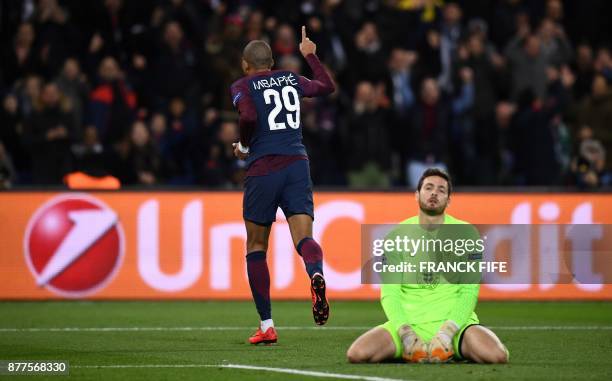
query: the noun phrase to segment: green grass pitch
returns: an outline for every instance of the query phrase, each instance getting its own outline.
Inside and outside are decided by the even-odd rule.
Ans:
[[[31,376],[32,379],[125,380],[300,380],[323,376],[333,379],[354,379],[453,380],[610,380],[612,376],[612,302],[552,302],[548,303],[480,302],[477,311],[482,323],[493,328],[511,351],[510,365],[447,364],[441,365],[384,364],[368,365],[354,365],[346,363],[345,352],[351,342],[367,328],[380,324],[385,320],[379,302],[334,302],[329,324],[323,330],[313,325],[308,302],[273,302],[273,312],[279,335],[279,342],[276,346],[254,347],[245,342],[258,322],[254,306],[249,302],[0,302],[0,360],[70,360],[70,376]],[[5,379],[28,379],[23,376],[0,376]],[[262,368],[244,369],[236,366],[253,366]]]

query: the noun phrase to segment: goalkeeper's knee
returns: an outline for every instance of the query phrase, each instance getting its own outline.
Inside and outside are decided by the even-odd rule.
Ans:
[[[406,324],[400,327],[398,331],[402,344],[402,356],[404,360],[408,362],[419,363],[427,362],[428,358],[427,345],[414,331],[410,325]]]

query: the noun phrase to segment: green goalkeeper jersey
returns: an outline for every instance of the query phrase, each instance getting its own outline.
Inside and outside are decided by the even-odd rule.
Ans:
[[[425,274],[430,277],[429,281],[414,281],[385,283],[381,284],[381,303],[389,321],[412,324],[440,321],[451,320],[461,327],[471,318],[478,320],[474,310],[477,302],[480,285],[477,281],[473,283],[449,282],[440,281],[436,274]],[[419,217],[415,216],[403,221],[399,225],[418,225],[416,226],[400,226],[395,230],[408,231],[421,237],[430,237],[441,230],[441,227],[433,231],[419,227]],[[476,229],[468,223],[445,214],[444,225],[451,224],[462,224],[463,234],[468,234],[471,238],[476,239],[480,237]],[[482,259],[482,253],[469,253],[470,259]],[[419,258],[420,252],[411,258]],[[407,276],[403,274],[399,276]]]

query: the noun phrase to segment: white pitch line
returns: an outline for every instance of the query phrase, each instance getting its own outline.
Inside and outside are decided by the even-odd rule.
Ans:
[[[348,379],[356,380],[377,381],[402,381],[398,379],[385,378],[372,376],[353,375],[349,374],[332,373],[317,371],[309,371],[286,368],[281,368],[265,367],[245,365],[235,364],[228,364],[223,367],[237,369],[243,369],[264,371],[308,376],[329,378]]]
[[[200,326],[198,327],[36,327],[14,328],[0,328],[0,332],[116,332],[153,331],[237,331],[252,330],[255,328],[251,326]],[[280,326],[275,329],[282,330],[317,330],[321,331],[328,330],[355,330],[368,329],[373,327],[358,327],[354,326],[342,327],[344,326],[332,327],[302,326]]]
[[[23,327],[25,328],[12,327],[0,328],[0,332],[130,332],[171,331],[248,331],[254,328],[248,326],[209,326],[189,327],[184,327]],[[524,331],[557,330],[612,330],[612,326],[552,326],[486,326],[492,330]],[[369,326],[331,326],[327,327],[307,326],[278,326],[276,330],[283,331],[299,330],[326,331],[345,331],[366,330],[374,328]]]
[[[142,368],[222,368],[239,369],[259,371],[280,373],[325,378],[345,379],[371,381],[411,381],[411,380],[387,378],[361,375],[335,373],[316,371],[310,371],[297,369],[255,366],[238,364],[221,364],[217,365],[203,364],[125,364],[123,365],[71,365],[70,368],[103,369],[119,369]]]
[[[535,331],[544,330],[612,330],[612,326],[488,326],[484,325],[487,327],[494,330],[531,330]]]

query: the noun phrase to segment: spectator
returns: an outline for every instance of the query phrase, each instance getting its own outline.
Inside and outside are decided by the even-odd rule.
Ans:
[[[569,134],[562,118],[570,98],[570,91],[575,79],[572,74],[565,66],[560,70],[550,65],[547,69],[547,92],[546,103],[531,97],[529,93],[524,93],[515,121],[515,133],[516,161],[518,170],[517,185],[557,185],[561,183],[562,176],[569,167],[571,144],[567,141]]]
[[[561,176],[567,174],[570,165],[572,150],[573,150],[569,129],[564,120],[571,101],[571,91],[575,81],[575,77],[567,65],[559,69],[553,66],[549,66],[547,73],[549,83],[548,85],[546,106],[551,114],[550,127],[553,138],[554,149],[556,160],[559,165],[559,171]]]
[[[41,110],[33,114],[27,119],[24,127],[26,140],[29,145],[32,161],[32,180],[35,185],[62,185],[63,176],[71,170],[71,157],[70,146],[73,139],[73,118],[61,107],[61,99],[62,95],[55,83],[49,83],[44,86],[41,96]]]
[[[593,137],[598,140],[606,147],[612,147],[612,93],[605,77],[601,74],[596,74],[592,83],[591,95],[586,99],[582,103],[579,107],[578,116],[578,121],[579,125],[587,125],[591,127],[593,132]],[[606,168],[612,168],[612,160],[608,154],[606,164]]]
[[[388,123],[388,113],[379,106],[380,98],[374,85],[370,82],[363,81],[357,84],[354,101],[345,125],[342,138],[345,143],[346,150],[344,154],[347,169],[351,171],[359,171],[369,162],[376,162],[384,170],[389,169],[389,152],[387,148],[389,144],[388,131],[386,127]]]
[[[499,94],[503,92],[503,80],[502,82],[503,71],[499,70],[500,64],[498,60],[502,59],[493,50],[487,50],[485,35],[478,33],[474,33],[469,36],[465,45],[459,48],[459,58],[457,67],[469,67],[474,72],[474,86],[475,90],[474,109],[474,117],[477,121],[484,120],[492,116]]]
[[[473,74],[469,68],[464,68],[461,75],[463,83],[459,96],[449,101],[444,98],[436,81],[432,78],[425,78],[421,85],[420,100],[415,105],[412,115],[412,130],[410,142],[411,146],[407,147],[410,153],[406,171],[409,185],[416,186],[420,177],[425,169],[432,166],[446,169],[450,153],[449,140],[449,135],[451,131],[451,122],[453,116],[457,117],[472,107],[474,97]]]
[[[99,68],[99,84],[92,92],[90,96],[89,114],[91,119],[90,123],[95,125],[104,144],[111,144],[120,140],[128,134],[129,127],[135,116],[136,97],[123,79],[123,75],[115,59],[111,57],[106,57],[101,62]]]
[[[493,181],[505,185],[514,185],[514,170],[515,164],[514,147],[518,144],[514,139],[512,132],[512,121],[516,111],[516,105],[506,101],[501,101],[496,105],[495,112],[495,119],[494,130],[499,133],[499,162],[498,181]]]
[[[151,132],[153,143],[157,146],[159,151],[163,154],[164,150],[163,147],[165,143],[164,141],[165,135],[167,131],[167,121],[165,115],[161,113],[156,113],[151,116],[150,124],[151,128]]]
[[[415,76],[417,77],[417,83],[420,83],[424,78],[429,77],[436,78],[440,76],[442,71],[442,67],[440,59],[441,39],[440,33],[435,28],[429,28],[425,33],[424,38],[419,42],[418,49],[418,55],[419,59],[417,64]]]
[[[94,24],[89,26],[94,28],[94,32],[91,36],[89,43],[89,53],[98,57],[98,59],[102,57],[111,56],[118,60],[122,65],[128,62],[128,41],[130,34],[130,24],[134,21],[129,19],[123,0],[105,0],[102,2],[103,10],[98,7],[94,10],[97,16],[90,21]]]
[[[604,47],[598,50],[596,59],[594,63],[595,70],[603,75],[608,81],[612,81],[612,55],[609,49]]]
[[[236,186],[241,183],[242,178],[244,175],[244,163],[240,163],[233,155],[232,143],[236,142],[238,138],[238,126],[236,122],[232,121],[223,121],[220,126],[214,142],[208,146],[206,154],[198,157],[195,165],[198,170],[198,182],[203,185],[207,186],[228,188]]]
[[[193,112],[186,103],[182,97],[176,97],[170,100],[168,111],[168,117],[170,129],[186,135],[192,135],[196,132],[197,126],[197,122]]]
[[[571,166],[574,184],[582,188],[594,188],[602,186],[607,186],[612,184],[612,175],[606,167],[606,152],[604,147],[599,141],[591,139],[586,139],[581,142],[578,154],[572,161]]]
[[[581,101],[590,94],[594,75],[593,62],[593,52],[591,46],[585,43],[581,43],[576,50],[575,61],[575,65],[573,65],[573,69],[576,74],[576,81],[574,87],[574,95],[577,100]]]
[[[30,155],[24,144],[23,127],[19,112],[17,97],[9,93],[3,100],[2,109],[0,112],[0,142],[4,144],[7,156],[11,159],[15,173],[15,180],[27,183],[30,170]]]
[[[255,40],[260,39],[266,39],[266,36],[264,34],[264,15],[260,10],[255,10],[250,13],[245,24],[245,36],[247,41]]]
[[[509,63],[512,77],[512,95],[513,99],[517,100],[520,94],[526,91],[531,91],[538,99],[544,99],[546,91],[546,68],[548,64],[548,59],[541,49],[541,42],[538,36],[529,32],[528,27],[524,26],[510,42],[504,51]]]
[[[491,40],[489,40],[488,24],[485,20],[478,18],[476,19],[472,19],[468,24],[468,32],[467,37],[464,41],[469,45],[469,41],[474,37],[480,40],[482,45],[482,49],[486,56],[491,62],[494,67],[499,70],[505,66],[505,61],[502,55],[499,54],[498,50]],[[461,51],[458,49],[457,54],[461,59]]]
[[[551,110],[544,107],[542,103],[530,90],[526,90],[521,95],[511,131],[513,139],[515,185],[540,186],[546,186],[559,185],[561,178],[560,167],[555,150],[555,138],[553,129],[551,128],[552,116]]]
[[[275,56],[280,58],[286,56],[297,55],[298,53],[297,49],[298,49],[295,37],[295,31],[293,27],[287,24],[281,24],[278,28],[273,42],[271,47]]]
[[[555,24],[551,19],[546,18],[541,22],[538,34],[541,42],[541,49],[543,54],[546,58],[547,64],[558,66],[568,64],[571,58],[571,47],[563,29],[559,24]]]
[[[93,126],[88,126],[84,128],[82,140],[72,146],[72,151],[74,158],[74,170],[82,172],[92,176],[96,176],[98,177],[107,175],[105,150],[98,137],[98,130]]]
[[[391,101],[391,109],[389,129],[391,147],[401,168],[401,164],[407,160],[405,146],[406,142],[409,141],[410,129],[410,113],[415,102],[416,97],[413,90],[413,68],[418,58],[417,54],[413,51],[396,48],[391,51],[388,65],[389,71],[385,81],[386,95]],[[400,168],[397,174],[400,183],[406,183],[401,180],[403,170]]]
[[[461,23],[462,15],[462,11],[458,4],[453,2],[448,2],[443,9],[443,18],[440,30],[440,52],[441,72],[438,81],[440,88],[449,93],[453,91],[453,76],[454,60],[457,54],[457,49],[463,33]]]
[[[39,52],[35,45],[35,39],[36,35],[33,25],[27,21],[19,25],[18,30],[15,36],[13,46],[5,51],[1,66],[6,87],[10,87],[16,80],[32,74],[40,73],[42,65]]]
[[[563,4],[561,0],[547,0],[546,5],[546,18],[550,19],[553,22],[560,25],[562,23],[564,15],[564,11]]]
[[[43,0],[38,2],[38,6],[33,16],[37,33],[37,43],[40,49],[40,57],[45,78],[53,78],[63,65],[66,58],[75,53],[78,42],[76,39],[78,35],[78,31],[74,30],[69,21],[69,14],[58,4],[58,0]]]
[[[154,65],[154,73],[156,80],[156,84],[155,91],[158,98],[156,104],[157,108],[163,108],[167,107],[169,100],[175,97],[185,97],[189,105],[194,105],[200,90],[197,73],[199,69],[199,58],[197,53],[192,47],[190,41],[184,38],[183,29],[179,23],[172,21],[165,25],[163,33],[162,47]]]
[[[172,142],[168,136],[173,132],[168,130],[168,125],[166,117],[163,113],[156,113],[151,116],[149,124],[151,133],[151,140],[160,156],[160,174],[165,178],[171,179],[178,171],[177,165],[173,160],[173,151]]]
[[[191,181],[191,171],[187,163],[188,159],[187,157],[189,141],[190,137],[196,135],[197,125],[197,121],[192,111],[187,109],[185,102],[180,98],[175,98],[170,101],[167,122],[168,126],[158,142],[163,161],[162,167],[164,168],[165,176],[171,184],[184,184]],[[158,125],[157,130],[161,129],[161,125],[165,123],[158,116],[151,122]]]
[[[15,178],[15,170],[13,166],[12,161],[3,143],[0,140],[0,189],[7,189],[12,187],[12,184]]]
[[[491,29],[491,38],[497,48],[501,51],[506,45],[516,34],[518,24],[516,20],[523,20],[527,16],[524,12],[524,8],[520,1],[512,0],[503,0],[496,3],[491,20],[491,25],[496,26]]]
[[[175,21],[179,23],[184,30],[185,33],[194,44],[200,47],[203,42],[207,27],[206,22],[201,16],[206,12],[205,5],[196,1],[186,0],[171,0],[173,1],[159,2],[163,5],[164,21]]]
[[[88,100],[89,88],[86,77],[81,71],[79,62],[74,58],[69,58],[64,62],[64,66],[60,75],[55,80],[56,85],[57,83],[59,89],[70,102],[74,120],[73,124],[76,128],[77,136],[80,136],[80,130],[83,123],[83,119],[86,105]]]
[[[342,162],[341,158],[342,154],[338,148],[342,146],[340,139],[338,125],[341,118],[341,107],[345,101],[344,94],[337,87],[335,92],[326,98],[306,98],[302,100],[301,116],[303,140],[308,151],[311,162],[310,164],[311,176],[315,184],[336,185],[345,185],[345,178],[340,166]]]
[[[36,111],[40,110],[40,104],[39,104],[42,87],[42,78],[35,75],[28,75],[23,81],[18,83],[16,87],[16,95],[18,99],[19,108],[22,116],[26,118]]]
[[[351,84],[355,84],[360,81],[367,81],[376,82],[384,79],[385,73],[386,54],[383,47],[383,44],[378,32],[378,28],[374,22],[365,22],[357,32],[354,38],[354,48],[349,55],[351,64],[348,66],[351,73]]]
[[[337,27],[337,23],[340,22],[338,14],[333,11],[338,4],[335,0],[326,0],[321,10],[322,14],[318,17],[310,17],[307,24],[309,32],[317,43],[317,53],[326,64],[336,73],[340,73],[345,69],[347,62],[347,53],[345,45],[341,36],[341,31]]]
[[[136,184],[143,185],[152,185],[156,184],[160,181],[159,177],[160,159],[157,152],[152,143],[149,131],[145,123],[141,121],[136,121],[132,126],[130,137],[130,169],[135,174]]]
[[[220,152],[218,159],[222,167],[225,168],[224,172],[227,178],[226,183],[229,186],[235,187],[242,183],[242,179],[244,176],[244,163],[234,157],[232,143],[238,141],[239,135],[239,131],[238,124],[234,121],[226,121],[221,124],[218,135],[218,145]]]
[[[412,87],[412,68],[417,60],[417,54],[413,51],[409,51],[398,48],[394,48],[391,52],[388,65],[389,71],[386,83],[387,95],[392,101],[392,108],[396,116],[405,116],[413,105],[415,97]]]
[[[497,101],[504,92],[503,71],[499,69],[499,63],[495,61],[500,59],[492,47],[487,50],[484,33],[473,32],[468,38],[466,44],[458,49],[457,74],[461,73],[461,67],[470,68],[473,74],[474,92],[474,100],[469,117],[461,119],[455,121],[456,127],[452,136],[453,142],[451,150],[454,157],[453,162],[461,162],[463,164],[454,168],[456,181],[460,184],[486,184],[495,183],[497,176],[499,150],[498,141],[498,132],[495,127],[495,109]]]
[[[137,102],[139,110],[138,114],[148,114],[148,112],[155,109],[155,97],[154,93],[155,83],[151,81],[152,71],[147,57],[142,53],[138,52],[133,54],[130,64],[127,71],[127,77],[134,92],[139,95],[137,97]]]
[[[239,18],[235,17],[230,17],[224,25],[224,29],[217,34],[211,34],[207,40],[206,49],[206,54],[208,55],[206,67],[201,71],[204,73],[214,73],[214,75],[207,75],[203,80],[204,86],[206,86],[205,94],[206,102],[205,106],[227,110],[234,109],[231,100],[226,95],[229,88],[233,82],[243,75],[242,69],[239,63],[242,56],[242,51],[246,43],[242,35],[242,25]]]

